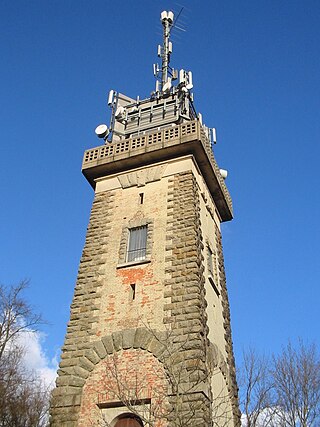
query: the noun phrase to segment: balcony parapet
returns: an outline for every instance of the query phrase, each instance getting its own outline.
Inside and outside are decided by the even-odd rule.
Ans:
[[[222,221],[227,221],[232,219],[232,202],[231,198],[212,151],[210,142],[207,137],[201,125],[198,121],[190,121],[182,124],[169,127],[123,140],[117,141],[93,148],[85,151],[82,166],[82,171],[85,176],[93,187],[95,187],[95,179],[104,176],[131,168],[148,165],[156,161],[161,161],[188,154],[193,154],[202,173],[220,214]]]

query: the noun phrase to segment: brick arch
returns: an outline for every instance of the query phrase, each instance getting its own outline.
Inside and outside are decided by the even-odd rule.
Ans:
[[[113,333],[102,337],[98,340],[91,343],[86,343],[82,344],[77,357],[63,359],[60,364],[59,375],[57,382],[57,388],[53,391],[51,403],[51,408],[56,411],[63,407],[69,407],[72,413],[73,423],[74,427],[78,425],[79,414],[82,398],[83,388],[88,378],[98,364],[108,356],[116,353],[122,350],[136,349],[140,349],[150,353],[163,365],[163,354],[165,350],[164,346],[157,340],[156,336],[166,335],[163,333],[156,332],[144,327],[129,329]],[[64,416],[55,418],[63,425]],[[52,424],[52,426],[57,426],[60,424]]]
[[[96,341],[84,346],[84,354],[79,360],[79,366],[89,374],[93,369],[95,365],[105,358],[108,355],[113,354],[121,350],[134,349],[140,349],[145,350],[153,354],[160,362],[164,362],[162,356],[166,348],[161,343],[157,337],[161,338],[165,338],[165,333],[156,332],[144,327],[137,328],[120,331],[107,335]]]
[[[81,403],[79,410],[79,420],[78,427],[86,427],[90,424],[97,425],[103,416],[109,424],[114,417],[114,409],[123,412],[126,401],[132,399],[142,403],[141,410],[153,400],[153,408],[155,405],[160,412],[167,402],[168,385],[164,366],[152,352],[147,349],[144,349],[131,347],[127,349],[121,348],[113,352],[108,354],[96,364],[86,380],[81,392],[82,396]]]
[[[68,421],[68,427],[85,427],[79,421],[80,410],[83,399],[83,389],[87,381],[99,363],[104,361],[107,357],[127,350],[142,350],[151,355],[162,365],[164,373],[170,377],[170,372],[167,371],[166,348],[161,342],[165,342],[166,332],[153,331],[144,327],[140,327],[116,332],[102,337],[98,340],[90,343],[79,344],[79,352],[81,355],[76,358],[63,360],[60,364],[60,368],[59,377],[57,381],[58,388],[54,390],[52,404],[52,408],[69,407],[72,414],[73,421]],[[64,416],[63,415],[59,418],[60,424],[51,424],[53,427],[64,426],[63,422]],[[187,372],[185,372],[185,378],[189,378]],[[68,409],[68,415],[70,416]]]

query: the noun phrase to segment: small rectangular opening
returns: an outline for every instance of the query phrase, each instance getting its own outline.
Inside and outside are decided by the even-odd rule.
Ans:
[[[139,200],[140,204],[143,204],[144,200],[144,193],[139,193]]]
[[[209,274],[213,277],[214,273],[213,264],[213,255],[214,255],[212,250],[211,250],[210,246],[207,246],[207,258],[208,264],[207,262],[208,270]]]
[[[130,287],[130,301],[131,301],[135,300],[136,294],[136,286],[135,284],[131,284]]]

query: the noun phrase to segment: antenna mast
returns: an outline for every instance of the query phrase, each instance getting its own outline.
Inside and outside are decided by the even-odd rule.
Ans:
[[[163,11],[161,14],[161,20],[163,28],[163,42],[162,53],[161,58],[162,56],[161,83],[161,89],[163,90],[164,86],[168,81],[168,74],[170,58],[170,55],[172,51],[172,44],[169,40],[170,36],[170,31],[173,24],[174,16],[172,11],[167,12]]]

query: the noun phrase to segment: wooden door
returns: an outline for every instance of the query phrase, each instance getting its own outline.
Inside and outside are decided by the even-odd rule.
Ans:
[[[134,418],[127,416],[129,417],[122,418],[117,421],[114,427],[142,427],[143,425],[138,419]]]

